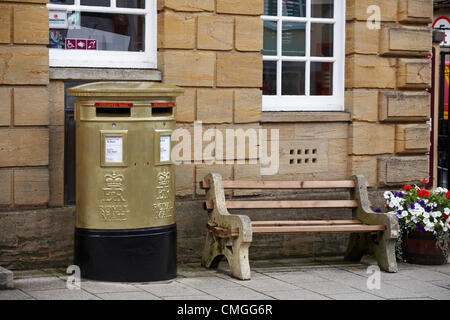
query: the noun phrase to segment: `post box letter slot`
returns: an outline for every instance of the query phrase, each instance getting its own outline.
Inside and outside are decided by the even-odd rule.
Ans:
[[[100,107],[96,107],[96,116],[99,117],[130,117],[131,115],[131,110],[132,109],[123,107],[119,108],[110,108]]]
[[[152,110],[152,115],[155,116],[171,116],[173,113],[173,108],[161,107],[153,107]]]

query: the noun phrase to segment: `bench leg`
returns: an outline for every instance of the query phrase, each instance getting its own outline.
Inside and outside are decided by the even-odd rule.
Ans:
[[[235,277],[242,280],[251,280],[251,274],[249,260],[249,251],[250,243],[241,242],[237,239],[232,241],[232,245],[225,248],[225,256],[227,259],[231,270],[231,274]]]
[[[351,233],[345,257],[344,259],[348,261],[355,262],[359,262],[363,256],[369,249],[369,243],[367,238],[367,234],[365,234]]]
[[[239,239],[234,240],[230,239],[219,239],[210,233],[208,233],[206,237],[205,245],[202,257],[201,266],[208,268],[216,268],[224,255],[231,269],[231,274],[235,277],[242,280],[250,280],[250,270],[248,250],[251,243],[243,243],[239,241]]]
[[[219,240],[210,233],[207,233],[202,257],[201,266],[208,268],[216,268],[224,255],[223,250],[223,245],[219,242],[223,242],[225,240]]]
[[[396,239],[388,238],[386,234],[382,232],[376,241],[371,239],[371,236],[367,234],[351,234],[345,258],[346,261],[359,262],[364,254],[370,252],[374,253],[381,270],[388,272],[394,273],[398,271],[395,252]]]
[[[396,243],[397,239],[388,238],[384,231],[379,237],[378,243],[374,245],[374,252],[379,266],[381,270],[392,273],[396,273],[398,270],[395,251]]]

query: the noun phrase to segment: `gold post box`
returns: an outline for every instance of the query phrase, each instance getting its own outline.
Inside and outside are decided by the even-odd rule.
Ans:
[[[75,108],[76,132],[76,220],[74,261],[80,268],[82,277],[95,280],[133,282],[169,280],[176,277],[176,239],[174,170],[171,155],[172,146],[171,135],[175,128],[175,98],[183,93],[183,89],[155,82],[99,82],[81,85],[68,90],[68,94],[77,97]]]

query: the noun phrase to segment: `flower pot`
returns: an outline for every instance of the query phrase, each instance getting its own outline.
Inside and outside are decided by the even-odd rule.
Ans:
[[[448,260],[448,252],[447,254],[441,249],[436,245],[436,238],[432,232],[426,232],[412,231],[405,235],[403,241],[403,247],[404,257],[407,262],[412,264],[433,265],[439,265],[446,264]]]

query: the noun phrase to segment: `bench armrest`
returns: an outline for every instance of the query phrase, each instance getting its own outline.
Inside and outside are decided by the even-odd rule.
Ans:
[[[386,228],[386,234],[388,238],[393,239],[397,239],[399,236],[399,227],[398,222],[394,214],[386,213],[377,213],[373,211],[370,207],[367,189],[367,183],[364,177],[360,175],[356,175],[352,177],[355,182],[355,198],[358,202],[358,208],[354,209],[354,218],[355,218],[368,225],[384,225]]]
[[[224,189],[221,175],[216,173],[209,173],[204,179],[210,187],[206,192],[206,201],[210,201],[214,203],[214,208],[209,214],[209,221],[214,223],[223,228],[231,230],[235,229],[239,229],[239,238],[245,242],[252,242],[252,232],[251,221],[249,217],[244,215],[238,215],[230,214],[227,208]]]

